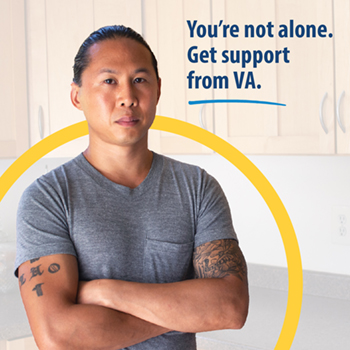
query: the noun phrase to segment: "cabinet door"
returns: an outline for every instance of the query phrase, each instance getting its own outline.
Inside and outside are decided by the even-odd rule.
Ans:
[[[266,35],[260,38],[254,37],[245,39],[245,25],[262,25],[266,28],[267,23],[275,20],[275,0],[259,1],[250,1],[246,2],[221,0],[213,4],[213,23],[219,23],[222,19],[224,24],[238,26],[237,37],[231,36],[228,31],[225,39],[222,33],[216,41],[216,46],[221,55],[225,50],[229,62],[214,65],[214,76],[226,75],[229,79],[229,89],[218,89],[214,91],[215,99],[220,99],[277,102],[278,99],[276,85],[277,78],[276,65],[262,63],[254,68],[251,62],[242,68],[243,51],[250,51],[259,50],[263,53],[267,50],[276,51],[276,40]],[[269,139],[278,136],[278,111],[279,107],[268,105],[252,103],[221,103],[215,105],[215,128],[219,136],[225,139],[244,153],[266,153]],[[251,73],[254,81],[249,78]]]
[[[142,31],[142,0],[130,0],[126,1],[106,0],[101,0],[97,1],[94,1],[94,28],[95,30],[107,25],[122,25],[130,27],[139,33],[143,32]]]
[[[199,46],[194,52],[198,53],[202,50],[210,50],[212,43],[208,37],[203,38],[199,41],[195,38],[190,38],[187,20],[193,21],[197,20],[198,24],[202,23],[206,25],[211,23],[210,14],[210,0],[178,1],[171,1],[149,0],[144,8],[144,20],[143,25],[145,38],[157,57],[159,68],[159,73],[162,80],[161,96],[157,111],[158,115],[175,118],[200,126],[200,114],[202,117],[202,121],[208,130],[213,131],[212,105],[204,108],[199,105],[189,105],[188,101],[212,99],[212,89],[194,88],[188,88],[187,76],[191,70],[197,76],[211,76],[212,67],[210,62],[206,63],[191,63],[187,58],[188,50],[193,46]],[[167,154],[192,153],[211,153],[212,151],[198,143],[169,133],[151,131],[150,145],[154,150]]]
[[[337,151],[338,154],[350,154],[350,0],[334,0],[335,36],[335,68],[336,98],[337,128],[336,127]]]
[[[0,158],[14,158],[19,156],[28,149],[29,143],[28,139],[27,102],[27,91],[25,51],[25,24],[24,0],[2,0],[0,3],[0,44],[1,48],[0,61],[0,104],[1,108],[0,121]]]
[[[27,7],[28,58],[31,140],[32,145],[41,139],[65,127],[78,122],[84,120],[83,114],[74,108],[70,100],[70,86],[73,76],[72,68],[75,56],[81,43],[93,30],[93,1],[84,1],[84,6],[81,6],[81,2],[76,0],[51,1],[39,0],[27,0]],[[73,156],[86,149],[87,141],[86,137],[70,143],[52,152],[49,156]]]
[[[272,63],[262,62],[254,69],[251,63],[243,70],[238,63],[232,64],[226,63],[226,73],[220,65],[214,66],[214,74],[227,74],[233,82],[232,71],[254,72],[255,89],[251,87],[238,89],[235,84],[228,90],[219,90],[214,92],[216,98],[253,100],[283,103],[287,106],[276,106],[256,104],[237,104],[215,105],[215,124],[218,135],[226,139],[244,153],[253,154],[334,154],[333,71],[333,38],[316,38],[298,38],[295,33],[295,26],[313,24],[317,27],[323,24],[327,25],[328,32],[332,32],[332,3],[326,0],[305,2],[300,0],[273,1],[275,0],[242,2],[238,1],[218,0],[213,8],[213,21],[217,22],[224,18],[225,23],[239,25],[240,33],[239,38],[228,38],[221,45],[221,50],[260,50],[264,53],[269,50],[275,55]],[[245,37],[245,25],[253,24],[255,29],[254,37]],[[288,29],[288,37],[279,37],[280,25],[286,25]],[[274,37],[269,37],[267,25],[270,21],[274,26],[272,32]],[[290,37],[290,19],[294,19],[294,36]],[[264,36],[256,30],[258,24],[267,31]],[[320,123],[320,108],[321,109],[327,134]],[[279,63],[276,62],[276,50],[281,52],[279,56]],[[298,27],[300,35],[302,28]]]
[[[290,24],[290,20],[294,19],[294,31],[298,25],[316,25],[316,30],[319,25],[326,25],[328,31],[325,38],[306,38],[306,34],[299,39],[295,33],[293,38],[278,38],[277,43],[279,47],[288,47],[290,51],[290,63],[286,65],[278,65],[278,99],[288,105],[284,108],[279,108],[278,119],[278,137],[271,139],[268,151],[273,153],[292,154],[333,154],[335,150],[334,88],[334,64],[333,53],[334,37],[329,37],[329,33],[333,33],[332,2],[327,0],[305,2],[301,0],[276,2],[276,12],[277,24]],[[320,114],[323,119],[324,127],[322,127],[320,120]]]

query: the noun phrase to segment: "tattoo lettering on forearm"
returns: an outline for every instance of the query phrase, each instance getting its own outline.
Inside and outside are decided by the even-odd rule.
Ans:
[[[218,240],[207,243],[195,248],[193,260],[196,274],[196,278],[222,278],[231,275],[236,276],[242,280],[246,280],[247,269],[244,257],[240,250],[236,241],[231,239],[226,239],[222,240]]]
[[[25,279],[24,274],[22,274],[19,279],[20,285],[21,288],[22,286],[26,281],[26,277]]]
[[[31,273],[32,275],[30,279],[30,281],[33,277],[40,276],[42,275],[44,271],[40,271],[40,266],[42,265],[38,265],[38,266],[31,268]]]
[[[39,297],[43,295],[43,292],[41,286],[45,283],[39,283],[41,284],[37,284],[35,287],[35,288],[32,289],[32,291],[36,291],[38,297]]]
[[[34,258],[36,259],[32,259],[31,258],[30,263],[33,263],[39,260],[41,258]]]
[[[49,273],[53,274],[59,271],[60,269],[60,265],[56,263],[54,263],[50,265],[48,269]]]

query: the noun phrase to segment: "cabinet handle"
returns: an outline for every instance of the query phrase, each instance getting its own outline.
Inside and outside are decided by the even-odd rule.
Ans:
[[[327,135],[328,131],[328,129],[326,127],[324,123],[323,116],[323,108],[324,102],[327,96],[327,92],[326,92],[323,97],[320,104],[319,112],[320,122],[324,131]]]
[[[341,121],[340,114],[340,107],[341,101],[345,93],[345,91],[343,90],[338,100],[337,105],[336,111],[337,115],[337,121],[340,127],[344,134],[346,131],[346,130],[344,126]]]
[[[200,125],[203,129],[207,130],[207,129],[204,124],[203,122],[203,118],[202,113],[205,106],[205,104],[203,104],[200,109],[199,116]]]
[[[39,106],[38,115],[38,124],[40,140],[44,138],[44,119],[43,110],[42,106]]]

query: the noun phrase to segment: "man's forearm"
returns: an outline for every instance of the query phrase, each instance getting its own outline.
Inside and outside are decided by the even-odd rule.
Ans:
[[[43,324],[38,325],[39,329],[35,329],[35,323],[31,324],[37,342],[40,349],[107,349],[114,350],[130,346],[141,342],[169,331],[169,330],[133,316],[125,313],[100,306],[94,305],[85,305],[73,304],[62,309],[61,313],[55,313],[55,318],[49,319]]]
[[[164,284],[147,284],[121,281],[117,280],[98,280],[81,284],[78,301],[82,303],[100,304],[135,316],[160,326],[184,332],[198,332],[229,328],[241,328],[245,322],[248,306],[248,293],[246,285],[233,275],[226,279],[218,278],[189,280],[180,282]]]
[[[44,350],[107,349],[115,350],[135,344],[169,331],[168,330],[128,314],[96,305],[82,305],[76,303],[78,287],[78,271],[76,258],[72,255],[58,254],[31,260],[24,263],[19,267],[19,282],[21,294],[32,331],[39,348]]]

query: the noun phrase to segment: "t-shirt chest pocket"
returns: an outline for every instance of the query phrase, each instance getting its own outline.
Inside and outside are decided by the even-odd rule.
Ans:
[[[192,259],[194,242],[186,243],[176,243],[160,241],[147,238],[145,244],[143,267],[143,275],[145,283],[167,283],[179,281],[193,277],[193,268]]]

